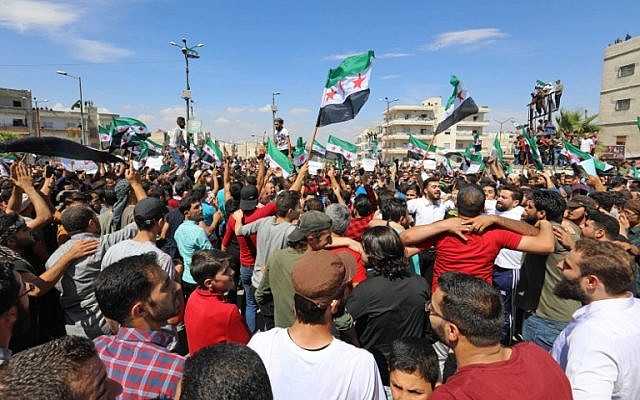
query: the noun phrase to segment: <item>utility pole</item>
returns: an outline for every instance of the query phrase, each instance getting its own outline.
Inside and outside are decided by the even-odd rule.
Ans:
[[[39,100],[35,97],[33,97],[33,100],[35,104],[36,114],[36,118],[37,126],[36,133],[37,137],[41,137],[41,125],[39,108],[38,103],[44,103],[49,101],[47,99],[43,99]]]
[[[80,138],[81,144],[87,145],[88,143],[87,139],[85,136],[85,131],[84,108],[82,84],[81,76],[74,76],[67,73],[68,72],[57,70],[57,74],[69,77],[78,80],[79,88],[80,103],[81,125],[81,129]]]
[[[503,124],[507,122],[515,122],[515,119],[512,117],[510,117],[502,121],[496,120],[494,118],[494,122],[498,123],[500,125],[499,134],[499,139],[501,142],[503,130]]]
[[[280,95],[280,92],[276,91],[272,92],[272,103],[271,107],[272,115],[272,131],[274,135],[275,133],[275,124],[276,114],[278,110],[276,103],[276,96]]]

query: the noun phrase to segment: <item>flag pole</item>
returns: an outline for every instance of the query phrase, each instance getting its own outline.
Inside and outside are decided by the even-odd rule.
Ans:
[[[313,150],[313,144],[315,141],[319,127],[320,126],[316,125],[312,134],[310,142],[308,142],[307,147],[307,149],[309,153],[309,158],[311,158],[311,154]]]

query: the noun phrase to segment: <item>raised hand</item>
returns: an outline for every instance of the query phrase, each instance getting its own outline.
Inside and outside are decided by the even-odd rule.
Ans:
[[[17,162],[11,166],[11,178],[15,185],[19,187],[24,191],[28,189],[33,188],[33,179],[27,167],[23,163]]]

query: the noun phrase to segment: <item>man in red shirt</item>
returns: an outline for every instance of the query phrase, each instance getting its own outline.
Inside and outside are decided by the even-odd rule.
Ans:
[[[362,235],[367,228],[369,223],[373,218],[375,210],[366,194],[360,194],[354,199],[353,210],[353,214],[350,220],[348,227],[344,233],[344,235],[356,241],[361,241]]]
[[[457,197],[457,205],[459,217],[441,221],[428,225],[417,226],[401,233],[401,238],[407,249],[407,256],[411,256],[426,248],[436,246],[436,255],[432,285],[432,290],[436,289],[439,276],[448,271],[457,271],[481,278],[491,284],[494,261],[499,251],[503,248],[533,253],[548,254],[553,252],[555,241],[552,228],[548,221],[540,221],[538,229],[523,222],[495,216],[488,219],[478,218],[484,210],[485,195],[481,188],[475,185],[468,185],[461,188]],[[502,228],[486,227],[492,224]]]
[[[193,354],[202,348],[220,343],[226,343],[233,342],[241,344],[247,344],[250,338],[248,330],[235,304],[228,303],[224,296],[234,285],[233,277],[234,273],[228,257],[220,251],[215,249],[196,252],[192,259],[191,272],[198,286],[190,296],[187,302],[184,319],[190,355]]]
[[[503,320],[503,313],[501,300],[498,291],[482,280],[462,273],[447,272],[439,277],[437,289],[427,307],[431,326],[442,342],[452,349],[457,361],[457,371],[446,383],[436,388],[430,400],[460,400],[465,399],[486,400],[540,400],[544,399],[565,400],[572,399],[571,387],[567,378],[560,367],[549,354],[535,344],[524,342],[511,348],[500,345]]]

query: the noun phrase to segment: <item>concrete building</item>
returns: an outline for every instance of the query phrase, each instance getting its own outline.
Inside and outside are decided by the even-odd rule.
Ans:
[[[30,90],[21,90],[0,88],[0,132],[8,132],[20,135],[28,135],[32,128],[33,124],[32,96]]]
[[[394,105],[384,112],[384,121],[382,125],[382,156],[384,160],[401,159],[407,156],[407,145],[410,134],[427,143],[431,141],[436,127],[445,117],[445,110],[440,97],[430,97],[418,105]],[[479,106],[479,112],[461,121],[446,131],[439,134],[435,137],[434,144],[448,151],[463,150],[473,141],[473,134],[477,132],[483,140],[484,149],[494,137],[489,138],[485,131],[489,123],[487,115],[491,110],[485,106]]]
[[[23,90],[0,88],[0,132],[9,132],[21,135],[50,136],[65,138],[80,142],[81,113],[78,109],[67,111],[54,110],[44,107],[33,108],[31,90]],[[97,107],[90,101],[85,101],[84,108],[85,127],[88,143],[93,147],[99,148],[97,126],[109,124],[113,118],[118,118],[118,114],[98,112]]]
[[[601,90],[598,121],[601,127],[599,136],[601,145],[625,145],[626,156],[640,156],[640,133],[635,121],[640,114],[640,36],[609,45],[604,52]]]
[[[383,129],[381,125],[376,126],[368,128],[362,130],[356,137],[355,143],[358,147],[358,152],[357,154],[358,158],[365,158],[370,156],[376,140],[378,141],[378,149],[380,146],[380,141],[381,143]]]

